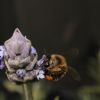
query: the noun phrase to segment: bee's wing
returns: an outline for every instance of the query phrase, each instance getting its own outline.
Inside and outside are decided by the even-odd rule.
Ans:
[[[79,73],[76,71],[77,70],[71,67],[69,67],[69,76],[73,79],[77,81],[80,81],[81,79]]]

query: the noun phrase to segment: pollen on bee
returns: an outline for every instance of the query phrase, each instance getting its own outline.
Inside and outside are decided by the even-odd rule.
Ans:
[[[48,75],[46,75],[45,78],[47,80],[53,80],[53,77]]]

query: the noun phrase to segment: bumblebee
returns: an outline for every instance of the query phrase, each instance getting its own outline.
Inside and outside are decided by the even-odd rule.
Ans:
[[[69,75],[75,80],[80,80],[80,77],[77,71],[73,68],[68,66],[66,60],[64,56],[57,54],[52,54],[51,56],[47,56],[46,59],[44,67],[45,67],[45,79],[47,80],[51,80],[49,81],[53,80],[56,81],[62,79],[65,75]]]
[[[45,79],[48,80],[58,80],[64,77],[68,71],[68,68],[67,63],[65,59],[62,55],[56,54],[52,54],[52,55],[47,57],[44,67],[45,67]]]

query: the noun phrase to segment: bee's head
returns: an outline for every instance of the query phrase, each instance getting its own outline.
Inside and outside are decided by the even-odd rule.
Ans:
[[[51,66],[50,65],[51,56],[47,55],[45,63],[45,67]]]

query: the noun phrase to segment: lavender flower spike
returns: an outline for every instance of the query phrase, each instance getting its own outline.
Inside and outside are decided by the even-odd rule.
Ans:
[[[6,41],[5,41],[4,45],[6,50],[6,55],[4,55],[4,59],[7,69],[6,73],[9,80],[16,82],[23,82],[21,83],[26,82],[32,80],[37,77],[36,76],[34,69],[35,71],[34,67],[37,61],[38,57],[36,50],[32,45],[31,41],[24,36],[22,34],[18,28],[16,28],[11,38]]]

